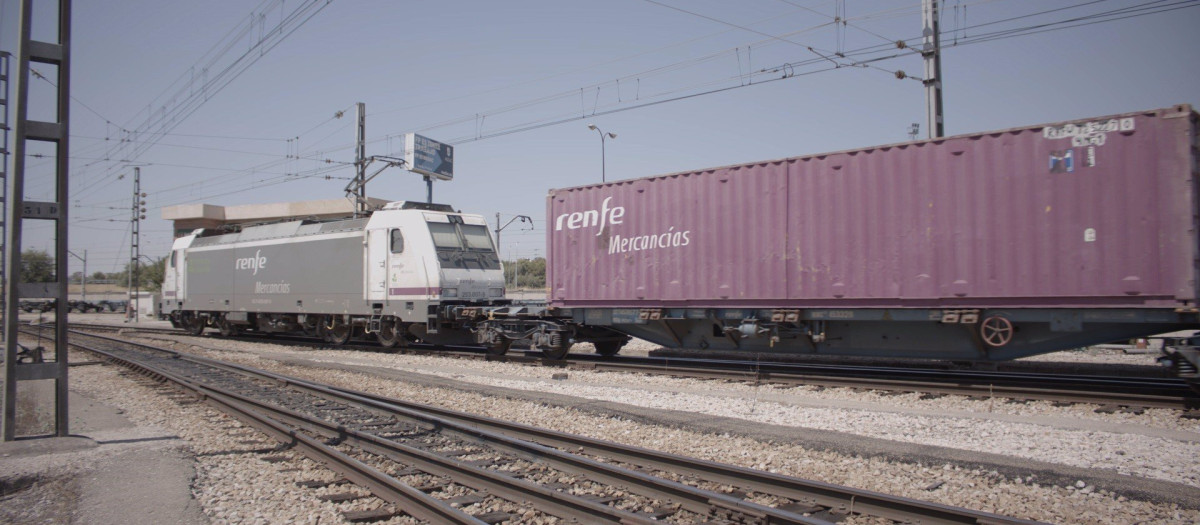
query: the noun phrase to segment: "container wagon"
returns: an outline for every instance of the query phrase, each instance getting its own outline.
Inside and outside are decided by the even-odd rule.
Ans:
[[[610,328],[666,346],[704,349],[979,360],[1000,360],[1197,327],[1200,191],[1197,187],[1197,115],[1188,104],[1163,109],[729,166],[550,191],[548,198],[548,295],[554,313],[583,325]]]

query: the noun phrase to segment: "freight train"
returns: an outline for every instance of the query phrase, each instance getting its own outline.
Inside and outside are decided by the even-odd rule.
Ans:
[[[1197,172],[1199,116],[1188,105],[1162,109],[684,172],[550,191],[547,200],[548,305],[536,308],[506,302],[499,259],[481,217],[458,213],[445,206],[393,203],[365,218],[320,223],[301,221],[250,227],[231,233],[200,231],[175,241],[164,287],[165,305],[175,323],[197,332],[211,325],[221,330],[300,331],[343,343],[354,331],[374,335],[385,347],[412,340],[479,344],[502,354],[514,340],[525,340],[561,358],[574,342],[592,342],[600,354],[615,355],[631,335],[668,347],[734,351],[883,356],[996,361],[1166,332],[1200,328],[1200,191]],[[1182,372],[1194,374],[1198,356],[1186,346],[1168,356]]]

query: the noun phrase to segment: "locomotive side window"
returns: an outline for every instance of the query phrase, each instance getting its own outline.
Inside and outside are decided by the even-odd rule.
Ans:
[[[493,248],[490,234],[485,226],[463,224],[460,226],[469,250],[493,251]]]
[[[402,253],[404,249],[404,239],[401,230],[397,229],[392,229],[390,237],[390,252],[394,254]]]
[[[172,251],[170,261],[170,267],[172,268],[176,268],[176,259],[177,251]]]

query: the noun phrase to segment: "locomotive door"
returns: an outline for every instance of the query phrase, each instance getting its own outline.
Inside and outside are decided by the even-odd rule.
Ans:
[[[173,273],[175,300],[180,301],[186,298],[186,292],[184,287],[186,282],[183,278],[186,266],[186,255],[184,250],[173,250],[172,255],[172,261],[174,262]]]
[[[176,302],[184,298],[181,284],[182,280],[181,276],[182,272],[182,250],[172,250],[169,255],[162,288],[164,307],[172,310],[176,309]]]
[[[367,295],[366,300],[386,300],[387,296],[388,245],[389,229],[368,230],[367,255],[367,270],[364,274],[367,282],[365,288]]]

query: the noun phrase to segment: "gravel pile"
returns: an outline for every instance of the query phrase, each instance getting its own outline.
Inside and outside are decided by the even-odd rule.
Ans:
[[[176,348],[288,374],[444,407],[780,473],[1015,516],[1062,523],[1194,523],[1200,521],[1200,512],[1171,505],[1131,500],[1080,482],[1055,486],[1029,476],[1005,476],[994,471],[943,464],[893,462],[877,457],[863,457],[726,435],[715,435],[594,415],[542,404],[382,379],[359,373],[280,364],[276,358],[295,358],[413,372],[464,382],[737,418],[745,421],[835,430],[912,443],[934,444],[1112,471],[1200,486],[1195,468],[1200,426],[1168,410],[1148,410],[1143,413],[1098,414],[1085,404],[1057,408],[1047,403],[1011,404],[1000,401],[973,401],[956,397],[922,400],[915,395],[890,396],[840,389],[786,388],[598,372],[570,371],[566,381],[551,378],[562,370],[464,360],[340,351],[289,350],[282,346],[214,340],[181,339]],[[229,490],[211,479],[239,479],[237,472],[247,472],[256,485],[274,479],[257,473],[262,463],[234,454],[226,456],[202,456],[197,491],[211,517],[236,521],[246,517],[245,510],[231,515],[241,494],[270,499],[284,493],[288,502],[313,498],[311,491],[297,489]],[[279,510],[302,522],[315,511],[299,503],[284,503]],[[218,433],[215,443],[197,446],[197,450],[228,449],[230,441]],[[156,424],[171,425],[176,418],[160,416]],[[322,523],[341,518],[326,509]],[[204,433],[199,422],[191,423],[189,432]],[[168,401],[154,411],[172,410]]]

